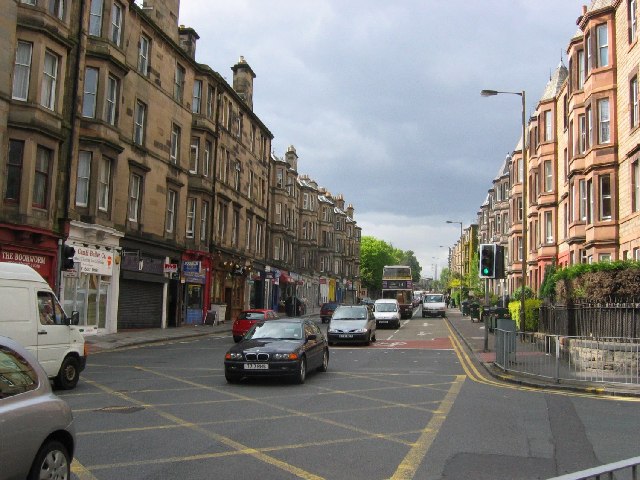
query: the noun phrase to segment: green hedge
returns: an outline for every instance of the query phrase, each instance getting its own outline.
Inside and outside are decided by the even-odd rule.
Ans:
[[[527,331],[537,331],[539,310],[539,309],[543,301],[536,299],[525,299],[525,325]],[[521,331],[522,329],[520,325],[520,313],[521,301],[511,301],[508,306],[511,318],[515,320],[517,329]]]

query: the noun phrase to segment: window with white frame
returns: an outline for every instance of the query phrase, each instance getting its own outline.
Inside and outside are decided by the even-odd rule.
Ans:
[[[227,218],[227,205],[223,202],[218,202],[217,223],[217,235],[220,240],[223,240],[225,235]]]
[[[554,236],[553,237],[553,232],[552,211],[544,211],[545,233],[545,244],[552,244]]]
[[[137,99],[136,103],[134,121],[134,133],[133,140],[136,145],[143,145],[144,140],[144,136],[146,115],[146,104]]]
[[[245,247],[248,251],[251,248],[252,244],[252,236],[251,238],[252,230],[251,232],[252,226],[252,220],[250,216],[247,216],[246,220],[245,229]]]
[[[174,123],[172,125],[170,147],[170,159],[173,164],[178,164],[179,162],[180,147],[181,139],[181,128]]]
[[[579,191],[579,210],[578,214],[581,221],[587,221],[587,201],[586,180],[582,179],[578,181]]]
[[[309,210],[310,207],[309,202],[309,193],[305,192],[303,194],[303,209],[305,210]]]
[[[151,42],[150,38],[142,34],[139,41],[138,58],[138,72],[147,77],[149,71],[149,67],[150,51]]]
[[[551,141],[553,138],[553,129],[552,114],[551,110],[546,110],[544,113],[544,123],[545,121],[544,129],[545,127],[544,134],[544,141]]]
[[[59,19],[62,20],[64,16],[64,0],[48,0],[48,12]]]
[[[89,29],[89,35],[94,36],[101,36],[102,23],[103,5],[103,0],[91,0],[90,10]]]
[[[283,170],[282,168],[278,168],[276,174],[276,186],[279,188],[283,188],[284,184],[284,177]]]
[[[102,211],[108,211],[110,196],[110,184],[112,160],[108,157],[102,156],[99,167],[98,186],[98,209]]]
[[[282,224],[282,204],[278,201],[275,206],[275,223],[278,224]]]
[[[255,249],[256,253],[261,254],[263,253],[263,224],[256,220],[256,235],[255,233],[256,244]]]
[[[234,187],[236,191],[240,191],[241,170],[241,165],[239,161],[235,161],[234,180]]]
[[[632,211],[636,212],[640,211],[640,160],[635,160],[632,164],[632,169],[631,173],[632,179]]]
[[[597,102],[598,110],[598,127],[599,125],[598,134],[598,140],[600,144],[610,143],[610,122],[609,101],[608,97],[603,99],[601,99]]]
[[[212,86],[208,84],[207,89],[207,93],[206,114],[209,119],[213,118],[213,114],[214,94],[214,90]]]
[[[201,109],[202,87],[202,80],[194,80],[193,90],[192,107],[192,112],[197,114],[201,113]]]
[[[608,66],[609,61],[608,58],[608,29],[607,24],[601,24],[596,27],[597,54],[597,67],[603,67]]]
[[[274,260],[280,260],[280,243],[279,239],[276,238],[274,244]]]
[[[202,169],[202,172],[205,177],[208,177],[210,174],[211,163],[211,159],[212,143],[205,139],[204,150]]]
[[[28,98],[30,73],[32,58],[32,44],[24,41],[18,41],[17,44],[16,53],[13,76],[12,97],[13,99],[26,101]]]
[[[112,5],[111,12],[111,25],[110,38],[113,43],[118,46],[121,46],[122,29],[123,11],[123,7],[119,3],[114,1]]]
[[[593,222],[594,218],[594,197],[593,184],[593,180],[590,179],[586,181],[586,191],[587,197],[586,201],[587,205],[587,216],[586,220],[589,224]]]
[[[50,182],[51,166],[53,162],[53,151],[38,144],[36,155],[34,182],[32,204],[33,207],[45,209],[48,205]]]
[[[141,196],[142,178],[140,175],[135,174],[131,174],[129,189],[128,219],[131,222],[138,222]]]
[[[593,65],[592,53],[591,40],[591,35],[592,34],[588,33],[585,37],[585,45],[586,53],[585,51],[586,59],[586,72],[589,73],[591,72]]]
[[[42,81],[41,104],[44,107],[50,110],[55,110],[57,80],[58,64],[58,56],[47,50],[45,53],[43,74]]]
[[[582,89],[584,85],[585,79],[585,65],[584,50],[580,50],[577,54],[578,77],[578,86],[577,84],[578,89]]]
[[[175,226],[176,217],[177,195],[177,191],[168,188],[167,193],[166,220],[166,225],[165,227],[166,233],[171,234],[174,232]]]
[[[90,173],[91,169],[92,153],[88,151],[79,151],[78,162],[76,186],[76,206],[84,207],[88,206],[89,195]]]
[[[251,199],[253,195],[253,189],[254,175],[253,171],[249,170],[248,175],[247,195],[249,199]]]
[[[178,103],[182,103],[184,90],[184,85],[186,73],[185,69],[180,64],[176,62],[174,77],[174,98]]]
[[[605,175],[600,175],[599,178],[600,201],[599,208],[600,220],[603,221],[612,220],[612,207],[611,184],[611,176],[608,174]]]
[[[523,159],[521,156],[517,161],[517,182],[523,182],[524,175],[523,170],[524,166],[523,165]]]
[[[630,123],[632,128],[638,127],[640,118],[640,114],[638,102],[638,79],[637,75],[631,78],[629,92],[630,90]]]
[[[82,111],[83,117],[94,118],[96,113],[96,101],[98,85],[98,69],[90,67],[85,68],[84,89]]]
[[[105,102],[105,120],[108,124],[112,125],[116,125],[117,105],[119,80],[113,75],[109,75],[107,81],[107,88]]]
[[[206,242],[208,235],[208,223],[209,207],[209,203],[203,200],[201,204],[200,229],[200,238],[201,242]]]
[[[598,261],[601,262],[611,262],[611,254],[609,253],[602,253],[598,255]]]
[[[186,238],[194,238],[195,234],[196,212],[196,202],[197,202],[196,198],[189,198],[187,204],[186,227]]]
[[[578,149],[578,153],[585,153],[587,146],[587,126],[585,113],[578,116],[579,130]]]
[[[549,159],[544,162],[544,182],[545,192],[553,192],[553,164]]]
[[[190,152],[189,169],[190,174],[197,174],[198,170],[199,156],[199,137],[192,137],[191,140]]]
[[[629,43],[635,42],[637,35],[637,4],[636,0],[629,0],[628,5],[628,13],[629,35]]]
[[[234,209],[232,219],[232,237],[231,242],[232,246],[237,247],[239,246],[240,222],[240,213],[238,209]]]

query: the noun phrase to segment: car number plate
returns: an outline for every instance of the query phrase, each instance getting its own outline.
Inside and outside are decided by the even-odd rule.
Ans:
[[[339,338],[353,338],[353,335],[351,334],[341,334],[340,333]]]
[[[245,363],[244,365],[244,369],[251,370],[265,370],[269,368],[268,364],[264,363],[265,364],[259,363],[261,364],[255,363]]]

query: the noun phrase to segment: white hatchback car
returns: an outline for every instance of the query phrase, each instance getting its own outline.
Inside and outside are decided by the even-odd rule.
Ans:
[[[375,301],[373,312],[376,320],[376,324],[378,327],[387,326],[398,328],[400,327],[401,313],[398,301],[394,299],[379,299]]]

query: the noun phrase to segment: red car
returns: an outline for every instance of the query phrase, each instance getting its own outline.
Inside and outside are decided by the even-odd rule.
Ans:
[[[275,311],[268,309],[252,309],[248,310],[242,311],[234,322],[232,328],[233,337],[235,342],[239,342],[246,332],[258,321],[271,320],[280,318]]]
[[[328,323],[330,320],[336,308],[341,304],[337,302],[328,302],[321,305],[320,314],[321,319],[322,323]]]

